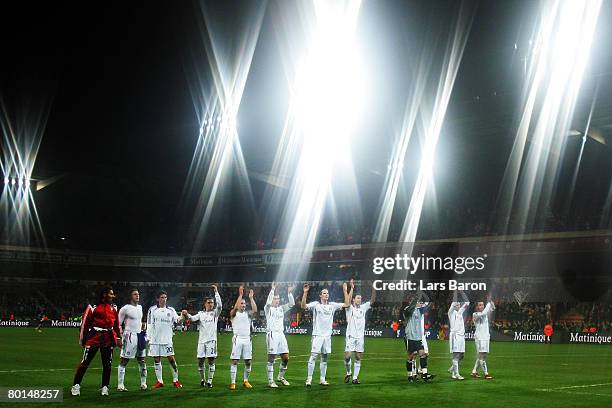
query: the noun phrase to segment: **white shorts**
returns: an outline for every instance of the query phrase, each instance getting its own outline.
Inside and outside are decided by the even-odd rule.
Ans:
[[[252,360],[252,343],[250,337],[238,337],[234,335],[232,341],[232,349],[230,357],[233,360],[239,360],[242,358],[246,360]]]
[[[313,335],[311,341],[311,353],[331,354],[331,336],[321,336]]]
[[[422,341],[423,348],[424,352],[428,354],[428,346],[426,336],[423,336]]]
[[[217,358],[217,340],[211,340],[203,343],[198,343],[197,352],[197,358]]]
[[[168,344],[151,344],[149,347],[149,356],[154,357],[161,357],[174,356],[174,351],[172,342]]]
[[[360,353],[364,352],[364,339],[363,337],[359,338],[350,336],[346,336],[345,348],[345,352],[358,352]]]
[[[138,337],[137,333],[128,332],[124,332],[122,336],[122,346],[120,354],[120,357],[130,359],[137,357],[146,357],[146,349],[138,350]]]
[[[490,340],[475,340],[476,348],[477,352],[482,353],[488,353],[489,351],[489,346]]]
[[[465,337],[466,336],[455,333],[450,332],[449,337],[449,342],[450,352],[453,353],[464,353],[465,351]]]
[[[266,336],[266,340],[268,355],[274,355],[285,354],[289,353],[288,344],[284,333],[280,332],[269,332]]]

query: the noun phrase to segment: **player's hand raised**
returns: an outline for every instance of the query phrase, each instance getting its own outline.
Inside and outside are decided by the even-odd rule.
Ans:
[[[252,289],[250,289],[248,293],[249,299],[251,299],[252,301],[254,294],[254,290]]]
[[[218,293],[218,289],[216,285],[211,285],[212,289],[213,289],[214,293]]]
[[[271,284],[271,289],[275,291],[277,286],[276,282],[274,280]]]
[[[295,288],[295,286],[291,284],[288,287],[288,293],[291,293]]]
[[[348,285],[347,284],[346,282],[343,282],[342,287],[344,292],[348,291],[347,290]]]
[[[349,282],[352,289],[356,288],[355,287],[354,279],[350,279],[350,282]]]
[[[303,285],[303,289],[306,294],[308,292],[310,288],[308,283],[306,283]]]
[[[240,286],[238,290],[239,291],[239,295],[242,296],[244,295],[244,287],[242,286]]]

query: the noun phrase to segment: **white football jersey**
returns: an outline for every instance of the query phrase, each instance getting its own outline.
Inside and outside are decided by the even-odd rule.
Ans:
[[[455,306],[460,302],[453,302],[450,307],[448,312],[450,331],[453,333],[463,335],[465,334],[464,314],[470,302],[465,302],[461,304],[459,310],[455,310]]]
[[[218,318],[221,312],[222,308],[221,298],[217,291],[215,294],[215,308],[208,312],[204,311],[200,311],[195,315],[188,315],[188,318],[193,322],[199,322],[199,336],[198,343],[205,343],[209,341],[217,340],[217,328]]]
[[[492,302],[488,302],[486,306],[482,312],[473,312],[473,319],[475,326],[475,332],[474,336],[475,340],[490,340],[489,323],[489,317],[491,313],[495,308],[494,304]]]
[[[147,336],[148,334],[150,344],[171,344],[172,342],[174,324],[180,320],[180,316],[176,312],[174,308],[168,306],[161,308],[157,306],[153,306],[148,310],[147,325]]]
[[[120,327],[124,325],[124,332],[140,333],[142,326],[142,319],[143,315],[142,306],[138,305],[126,304],[120,309],[118,314],[119,322]]]
[[[343,307],[344,303],[329,302],[326,304],[322,304],[317,301],[313,301],[306,305],[306,309],[312,311],[313,319],[313,329],[312,336],[331,336],[333,328],[333,318],[335,312]]]
[[[365,302],[358,307],[354,305],[350,305],[346,310],[347,328],[346,332],[346,336],[358,338],[363,338],[365,334],[365,324],[366,320],[365,317],[367,312],[371,306],[371,302]]]
[[[284,316],[295,304],[294,298],[292,294],[288,294],[288,303],[286,304],[275,307],[272,306],[272,302],[274,297],[274,292],[275,291],[271,290],[266,303],[264,310],[266,318],[266,332],[284,332]]]
[[[250,337],[251,329],[251,319],[248,311],[243,311],[245,312],[237,311],[235,316],[231,320],[233,332],[235,336],[242,337]]]

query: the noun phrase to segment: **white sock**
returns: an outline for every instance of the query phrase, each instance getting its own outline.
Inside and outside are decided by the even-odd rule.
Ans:
[[[178,367],[175,361],[174,365],[172,364],[170,364],[173,378],[173,382],[179,381],[178,380]]]
[[[198,370],[200,377],[201,381],[204,381],[205,379],[205,368],[204,363],[202,363],[198,365]]]
[[[267,364],[267,370],[268,382],[271,383],[275,380],[273,380],[274,372],[274,367],[273,363],[269,362]]]
[[[209,364],[208,375],[208,382],[211,383],[212,383],[214,377],[216,366],[215,368],[215,364]]]
[[[327,362],[321,361],[320,364],[320,379],[321,381],[325,380],[326,376],[327,366]]]
[[[459,375],[459,362],[455,357],[452,361],[452,373],[455,375]]]
[[[147,373],[147,369],[146,362],[142,361],[140,361],[138,362],[139,366],[140,378],[141,385],[145,385],[146,383]]]
[[[162,372],[162,366],[161,362],[157,363],[157,361],[154,365],[156,378],[158,382],[163,383]]]
[[[125,371],[126,367],[119,364],[118,367],[118,386],[122,386],[124,383]]]
[[[314,371],[316,361],[316,357],[311,355],[308,362],[308,374],[307,378],[309,381],[313,379],[312,378]]]
[[[357,379],[358,378],[361,366],[361,362],[360,360],[356,360],[354,364],[354,370],[353,379]]]
[[[248,381],[249,380],[249,376],[251,372],[251,366],[249,363],[248,367],[245,363],[245,366],[243,374],[243,379],[244,381]]]
[[[488,370],[486,362],[486,360],[480,360],[480,364],[486,376],[488,374]]]
[[[350,375],[351,373],[351,358],[345,358],[345,365],[346,375]]]
[[[285,374],[287,370],[288,362],[287,363],[283,362],[281,362],[279,373],[279,378],[285,378]]]
[[[237,365],[231,363],[230,368],[231,384],[235,384],[236,382],[237,369]]]
[[[480,361],[478,358],[475,363],[474,367],[472,371],[473,373],[477,373],[477,371],[480,365]]]
[[[416,358],[414,361],[413,359],[412,372],[412,376],[416,376],[417,374],[417,363]]]

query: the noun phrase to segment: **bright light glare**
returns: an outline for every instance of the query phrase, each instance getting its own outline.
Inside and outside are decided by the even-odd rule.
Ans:
[[[331,2],[314,0],[314,20],[304,48],[304,53],[296,68],[289,116],[292,127],[284,131],[282,146],[289,146],[287,152],[297,152],[297,168],[293,162],[291,155],[282,154],[280,168],[295,168],[295,174],[281,228],[287,248],[297,249],[299,254],[284,254],[283,266],[297,259],[301,262],[299,268],[281,266],[277,279],[284,279],[299,276],[307,266],[309,257],[314,245],[322,214],[330,190],[334,167],[339,164],[350,166],[350,139],[364,104],[365,84],[364,72],[359,54],[355,32],[361,1],[353,0]]]

